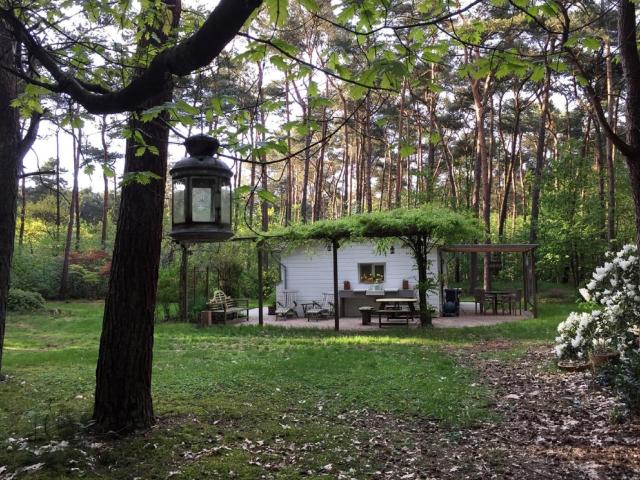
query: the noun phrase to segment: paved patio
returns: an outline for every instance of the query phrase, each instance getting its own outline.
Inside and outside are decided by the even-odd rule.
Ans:
[[[531,312],[523,311],[521,315],[510,315],[506,314],[490,315],[475,314],[473,302],[461,302],[461,315],[457,317],[440,317],[432,319],[435,328],[457,328],[494,325],[502,323],[513,322],[532,318]],[[334,329],[334,318],[317,321],[308,321],[304,318],[289,318],[285,320],[276,320],[274,316],[267,315],[267,310],[265,306],[264,311],[264,324],[289,328],[301,328]],[[373,316],[371,325],[362,325],[360,317],[340,317],[340,330],[349,331],[375,331],[380,330],[377,321],[377,316]],[[234,321],[230,323],[236,325],[258,324],[258,308],[249,311],[249,322],[243,321]],[[418,328],[418,320],[411,323],[409,328]],[[399,328],[405,328],[403,324]]]

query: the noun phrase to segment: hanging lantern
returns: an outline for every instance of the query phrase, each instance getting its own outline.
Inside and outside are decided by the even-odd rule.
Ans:
[[[169,172],[172,179],[172,229],[170,235],[178,243],[216,242],[223,241],[233,236],[231,221],[232,215],[231,179],[233,175],[228,166],[214,156],[219,146],[218,140],[206,135],[194,135],[184,141],[189,156],[177,162]]]

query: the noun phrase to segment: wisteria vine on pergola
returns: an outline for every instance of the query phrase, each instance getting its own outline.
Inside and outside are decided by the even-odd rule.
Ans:
[[[419,307],[421,324],[430,324],[431,320],[427,300],[427,294],[432,287],[428,274],[429,261],[428,256],[435,246],[473,240],[481,236],[482,230],[478,220],[464,213],[457,212],[451,209],[428,204],[420,208],[409,209],[404,208],[387,211],[357,214],[334,220],[324,220],[309,224],[294,225],[274,231],[267,235],[260,236],[260,243],[268,243],[274,246],[285,246],[289,248],[313,241],[325,241],[333,245],[334,283],[334,304],[338,306],[337,277],[337,251],[340,245],[346,242],[373,239],[397,238],[408,247],[416,263],[418,274]],[[339,308],[335,308],[336,331],[339,329]]]

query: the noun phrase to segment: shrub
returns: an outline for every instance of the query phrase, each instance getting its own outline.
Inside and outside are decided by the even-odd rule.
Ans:
[[[72,298],[79,298],[94,299],[105,297],[108,282],[108,278],[106,278],[98,272],[89,269],[77,264],[71,264],[69,267],[69,285],[68,283],[69,295]]]
[[[7,306],[8,310],[19,312],[26,312],[40,310],[45,307],[45,300],[38,292],[27,291],[16,288],[9,289],[9,292]]]
[[[589,313],[571,313],[567,319],[558,326],[559,335],[556,339],[556,355],[561,358],[580,358],[595,348],[606,346],[619,351],[623,356],[637,348],[635,340],[640,326],[640,265],[636,245],[625,245],[619,252],[607,252],[605,265],[597,267],[583,294],[598,308]]]
[[[621,361],[620,365],[616,369],[614,381],[614,385],[627,405],[634,411],[640,411],[640,349],[629,351]]]
[[[55,298],[58,294],[62,267],[62,259],[56,256],[44,254],[33,254],[23,250],[17,249],[14,255],[12,263],[11,282],[12,286],[21,290],[37,292],[47,299]]]
[[[596,269],[583,294],[590,301],[598,308],[588,313],[571,313],[566,320],[559,325],[556,340],[556,355],[560,358],[582,358],[591,351],[617,350],[620,354],[620,363],[605,372],[607,382],[613,384],[631,408],[640,409],[640,345],[639,341],[640,329],[640,263],[635,245],[625,245],[619,252],[607,252],[605,265]]]

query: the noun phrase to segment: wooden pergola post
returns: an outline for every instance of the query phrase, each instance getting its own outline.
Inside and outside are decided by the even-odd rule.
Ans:
[[[257,245],[257,258],[258,280],[258,317],[259,325],[264,326],[263,309],[263,303],[264,301],[263,296],[264,292],[263,283],[263,253],[262,242],[258,240]]]
[[[180,245],[182,254],[181,259],[180,282],[180,317],[181,321],[185,322],[187,321],[188,303],[188,245],[181,243]]]
[[[339,331],[340,325],[340,308],[338,288],[338,248],[339,246],[337,240],[333,239],[332,242],[333,271],[333,282],[334,304],[334,319],[335,325],[334,327],[336,331]]]
[[[442,307],[444,300],[444,255],[442,249],[438,247],[437,251],[439,286],[439,300],[440,298],[438,309],[442,316]]]
[[[532,281],[532,287],[531,285],[532,290],[533,304],[533,315],[535,319],[538,315],[537,298],[537,282],[535,260],[535,251],[531,249],[530,254],[530,265]]]

